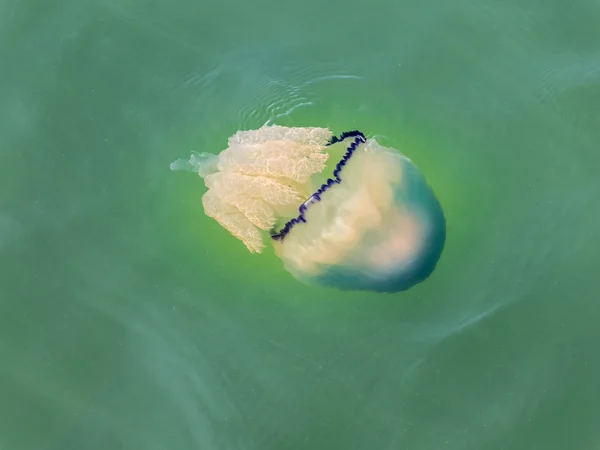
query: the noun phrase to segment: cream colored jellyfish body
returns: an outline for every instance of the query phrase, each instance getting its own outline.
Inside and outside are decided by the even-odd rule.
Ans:
[[[258,130],[239,132],[229,139],[229,148],[218,155],[204,154],[190,158],[191,167],[204,178],[208,190],[202,199],[206,214],[214,218],[247,246],[251,252],[261,252],[264,247],[263,235],[269,230],[276,253],[294,277],[305,282],[345,289],[391,292],[403,290],[425,279],[433,271],[443,249],[445,238],[445,220],[440,206],[430,187],[410,160],[395,150],[386,148],[357,131],[344,133],[338,138],[325,128],[291,128],[275,126],[264,126]],[[174,163],[173,169],[181,168],[181,163]],[[331,177],[325,178],[328,169],[332,170]]]

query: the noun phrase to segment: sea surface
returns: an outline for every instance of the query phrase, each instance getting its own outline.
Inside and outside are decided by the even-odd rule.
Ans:
[[[600,448],[600,292],[600,2],[596,0],[458,0],[284,1],[0,0],[0,450],[596,450]],[[278,125],[328,127],[336,133],[356,128],[409,156],[421,170],[441,201],[447,221],[447,246],[431,278],[401,294],[349,293],[307,286],[294,280],[271,250],[255,256],[202,211],[201,197],[206,190],[201,177],[169,170],[170,163],[195,151],[219,153],[237,130],[258,128],[269,121]]]

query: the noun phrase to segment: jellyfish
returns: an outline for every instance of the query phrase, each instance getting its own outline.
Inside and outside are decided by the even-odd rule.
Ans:
[[[335,136],[328,128],[288,127],[266,124],[257,130],[239,131],[228,139],[228,148],[218,154],[194,152],[188,161],[178,160],[171,164],[171,170],[189,170],[201,176],[208,190],[201,198],[205,214],[214,219],[247,247],[251,253],[262,253],[268,239],[285,268],[293,277],[303,283],[344,290],[386,292],[404,291],[428,278],[434,270],[443,251],[446,235],[444,214],[434,192],[413,162],[398,150],[387,148],[356,130]]]

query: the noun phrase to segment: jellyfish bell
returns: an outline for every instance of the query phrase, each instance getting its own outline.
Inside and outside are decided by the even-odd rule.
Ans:
[[[445,239],[445,220],[440,206],[433,192],[412,162],[397,151],[383,147],[375,140],[367,139],[359,132],[345,134],[352,139],[344,156],[336,166],[333,175],[308,201],[310,206],[301,206],[298,217],[289,222],[280,233],[274,235],[276,253],[284,262],[286,269],[296,278],[306,282],[345,289],[395,292],[406,289],[423,280],[431,274],[441,254]]]
[[[413,163],[399,151],[381,146],[375,139],[368,139],[358,131],[346,132],[337,137],[326,128],[292,128],[266,125],[257,130],[240,131],[229,139],[228,148],[218,155],[207,154],[193,155],[186,168],[202,175],[208,190],[202,199],[205,212],[242,241],[251,252],[260,252],[265,248],[264,236],[268,231],[276,254],[283,262],[286,270],[302,282],[346,290],[364,290],[380,292],[396,292],[405,290],[424,280],[432,273],[443,250],[445,239],[445,219],[439,202],[425,179]],[[178,161],[171,165],[172,170],[183,170],[185,163]]]

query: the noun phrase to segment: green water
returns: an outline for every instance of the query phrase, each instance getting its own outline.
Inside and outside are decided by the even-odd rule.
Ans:
[[[288,450],[385,449],[594,450],[600,448],[600,297],[598,293],[600,196],[600,3],[596,0],[535,0],[318,2],[231,2],[111,0],[0,0],[0,450]],[[200,177],[169,171],[169,163],[194,151],[219,152],[236,130],[258,128],[268,120],[287,126],[327,126],[336,132],[357,128],[406,153],[422,170],[444,206],[448,227],[447,246],[436,271],[427,281],[397,296],[344,293],[305,286],[293,280],[270,251],[257,257],[203,213],[200,200],[205,188]]]

